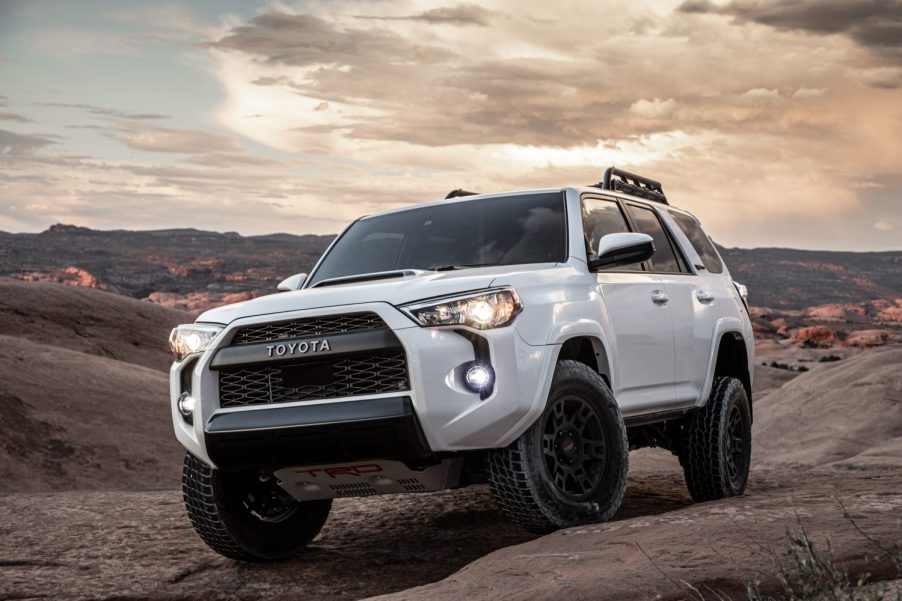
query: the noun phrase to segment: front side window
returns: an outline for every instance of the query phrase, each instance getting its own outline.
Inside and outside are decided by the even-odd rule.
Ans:
[[[723,272],[723,264],[713,244],[697,222],[692,217],[678,212],[670,211],[671,215],[678,226],[687,237],[701,259],[705,269],[711,273],[718,274]]]
[[[405,269],[422,269],[563,262],[567,259],[566,221],[563,194],[558,192],[459,201],[413,209],[361,219],[349,227],[324,258],[311,279],[311,286],[326,279]]]
[[[589,197],[583,197],[582,202],[582,216],[587,256],[590,261],[597,258],[595,252],[598,247],[599,240],[605,235],[613,233],[620,233],[631,232],[618,203],[612,200]],[[618,271],[642,271],[642,263],[637,263],[629,265],[616,267]]]
[[[638,231],[652,237],[656,250],[651,259],[653,271],[669,273],[679,273],[684,271],[677,257],[666,232],[656,213],[651,208],[627,203],[627,210]]]

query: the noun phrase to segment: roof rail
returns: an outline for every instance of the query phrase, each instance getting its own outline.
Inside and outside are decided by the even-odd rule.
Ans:
[[[459,188],[451,191],[445,196],[445,199],[449,199],[466,196],[474,195],[478,195],[480,193],[464,190]]]
[[[607,167],[604,173],[603,181],[592,186],[607,190],[620,191],[631,195],[665,204],[669,204],[663,190],[660,182],[613,167]]]

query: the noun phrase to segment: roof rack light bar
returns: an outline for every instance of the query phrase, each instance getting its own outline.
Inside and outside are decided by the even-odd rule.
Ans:
[[[605,170],[602,182],[594,186],[608,190],[619,191],[639,197],[669,205],[660,182],[616,168],[612,166]]]
[[[449,199],[466,196],[475,195],[479,194],[476,192],[469,191],[458,188],[449,192],[445,197],[445,199]]]

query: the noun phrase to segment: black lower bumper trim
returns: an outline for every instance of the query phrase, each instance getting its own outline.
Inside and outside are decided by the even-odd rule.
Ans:
[[[276,469],[289,466],[316,465],[374,459],[413,459],[428,456],[431,452],[417,420],[410,398],[405,396],[364,400],[268,408],[214,414],[205,426],[205,442],[208,455],[217,467],[226,470],[258,468]]]

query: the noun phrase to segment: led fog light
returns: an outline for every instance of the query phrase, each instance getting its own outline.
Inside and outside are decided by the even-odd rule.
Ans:
[[[177,405],[179,411],[184,417],[189,419],[193,417],[193,413],[195,408],[195,399],[187,393],[182,393],[178,400]]]
[[[470,388],[476,392],[482,392],[491,386],[494,376],[492,368],[483,365],[475,364],[468,369],[465,375],[465,381]]]

